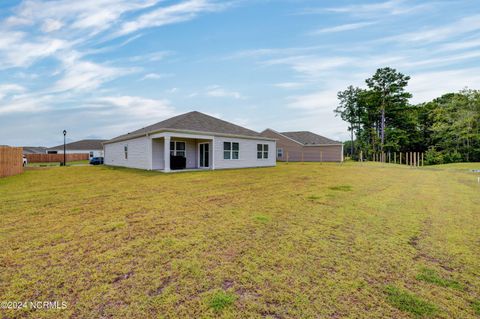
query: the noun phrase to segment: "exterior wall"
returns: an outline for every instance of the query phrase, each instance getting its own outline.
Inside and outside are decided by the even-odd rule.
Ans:
[[[93,152],[93,156],[91,157],[103,157],[104,155],[104,151],[102,150],[75,150],[67,149],[66,152],[66,154],[90,154],[90,152]],[[56,150],[57,154],[63,154],[63,149],[61,150]],[[47,154],[50,151],[46,151]]]
[[[184,141],[186,145],[187,169],[192,168],[198,168],[198,163],[199,143],[204,142],[210,143],[210,168],[218,169],[276,166],[276,147],[275,141],[240,138],[215,137],[213,142],[208,140],[178,137],[171,137],[171,141]],[[150,163],[153,170],[164,170],[164,138],[159,138],[141,137],[135,139],[113,143],[105,144],[105,157],[104,161],[105,165],[120,166],[144,169],[150,169]],[[224,160],[223,153],[223,142],[238,142],[240,150],[238,160]],[[268,159],[257,159],[257,144],[269,144],[269,154]],[[128,144],[128,159],[126,160],[124,156],[124,146]]]
[[[276,145],[275,141],[267,140],[244,139],[240,138],[215,137],[214,144],[214,161],[215,169],[240,168],[274,166],[276,165]],[[225,160],[224,155],[223,142],[239,142],[239,159],[233,160]],[[257,144],[269,144],[269,150],[268,159],[257,159]]]
[[[105,165],[118,166],[143,169],[150,169],[150,165],[151,159],[149,158],[150,150],[150,144],[152,140],[148,137],[141,137],[133,139],[114,143],[104,144],[104,151],[105,155],[104,162]],[[128,159],[125,159],[124,152],[124,146],[128,145]]]
[[[309,162],[339,162],[343,161],[343,152],[342,145],[314,146],[304,146],[296,142],[270,130],[267,130],[262,133],[263,136],[277,139],[277,149],[279,148],[283,149],[283,157],[277,157],[277,160],[282,161],[298,162],[302,161]],[[275,156],[278,155],[276,151]]]
[[[163,170],[164,168],[164,140],[162,139],[152,139],[152,169],[157,170]]]

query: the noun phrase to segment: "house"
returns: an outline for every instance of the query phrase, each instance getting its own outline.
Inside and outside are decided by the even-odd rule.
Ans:
[[[168,172],[172,170],[187,169],[220,169],[275,166],[276,162],[275,156],[276,142],[271,138],[263,137],[257,132],[219,119],[199,112],[195,111],[180,115],[115,138],[104,143],[105,158],[104,163],[107,165],[127,167]]]
[[[74,142],[65,144],[66,150],[66,154],[89,154],[89,158],[96,157],[103,157],[104,154],[103,149],[103,144],[101,144],[107,140],[99,139],[87,139],[78,141]],[[47,154],[63,154],[64,146],[63,144],[57,146],[45,149]]]
[[[23,146],[23,153],[24,155],[31,154],[45,154],[47,149],[46,147],[30,146]]]
[[[281,161],[300,162],[298,161],[313,162],[343,162],[343,143],[336,141],[327,138],[308,131],[290,132],[278,132],[271,129],[267,129],[261,133],[261,135],[268,138],[273,138],[277,140],[277,145],[276,154],[277,160]]]

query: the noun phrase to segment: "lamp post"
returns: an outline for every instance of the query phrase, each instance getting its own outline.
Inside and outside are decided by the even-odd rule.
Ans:
[[[64,140],[64,157],[63,166],[66,166],[66,137],[67,131],[65,130],[63,130]]]

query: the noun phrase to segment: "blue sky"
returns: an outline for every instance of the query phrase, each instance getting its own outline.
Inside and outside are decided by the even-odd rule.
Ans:
[[[293,130],[309,130],[336,139],[349,139],[345,124],[332,113],[337,104],[336,93],[350,85],[364,86],[364,80],[381,67],[389,66],[413,77],[408,88],[414,95],[412,102],[421,102],[465,87],[480,88],[480,4],[477,0],[463,1],[394,0],[378,1],[242,0],[223,1],[209,0],[114,0],[0,1],[0,144],[53,146],[62,142],[62,130],[67,128],[69,141],[87,138],[110,138],[181,113],[198,110],[259,131],[269,127],[280,131]]]

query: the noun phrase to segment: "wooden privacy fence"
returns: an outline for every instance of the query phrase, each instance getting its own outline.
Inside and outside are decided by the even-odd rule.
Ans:
[[[63,162],[64,160],[64,155],[62,154],[26,154],[27,159],[29,163],[34,163],[55,162]],[[67,152],[66,157],[67,162],[73,161],[88,160],[89,158],[89,154],[77,153],[68,154]]]
[[[22,155],[23,149],[20,147],[16,147],[0,146],[0,177],[4,177],[19,174],[23,172],[23,159]]]
[[[424,166],[424,153],[420,152],[396,152],[390,153],[392,152],[374,153],[370,154],[370,156],[364,157],[363,152],[360,152],[360,156],[359,160],[362,162],[365,160],[370,160],[374,162],[390,163],[395,164],[399,164],[411,166],[415,167]]]

